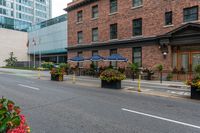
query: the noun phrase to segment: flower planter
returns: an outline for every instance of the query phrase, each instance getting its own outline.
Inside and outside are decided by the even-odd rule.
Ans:
[[[51,74],[51,80],[54,81],[63,81],[64,78],[62,77],[64,77],[63,74]]]
[[[101,88],[105,88],[116,89],[121,89],[121,81],[111,81],[109,82],[105,80],[101,80]]]
[[[195,99],[200,100],[200,89],[199,89],[196,87],[195,86],[191,86],[191,99]]]

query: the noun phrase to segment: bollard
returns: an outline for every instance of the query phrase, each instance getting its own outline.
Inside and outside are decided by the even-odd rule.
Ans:
[[[141,92],[141,74],[139,74],[138,85],[138,92]]]
[[[41,76],[40,72],[40,68],[38,68],[38,78],[39,80]]]
[[[76,82],[76,77],[74,72],[72,79],[74,85]]]

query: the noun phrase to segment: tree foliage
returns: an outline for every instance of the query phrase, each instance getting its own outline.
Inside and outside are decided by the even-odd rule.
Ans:
[[[9,56],[10,54],[10,57],[3,62],[6,62],[6,66],[15,66],[15,65],[17,62],[17,57],[15,57],[13,52],[10,52]]]

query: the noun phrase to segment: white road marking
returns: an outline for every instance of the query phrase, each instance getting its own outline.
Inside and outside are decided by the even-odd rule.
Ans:
[[[168,119],[166,118],[153,115],[140,112],[127,109],[123,108],[121,109],[124,111],[129,112],[141,115],[146,116],[153,118],[158,119],[165,121],[166,121],[178,124],[190,127],[200,129],[200,126],[198,126],[186,123],[178,121],[172,120],[173,119]]]
[[[41,90],[39,88],[28,86],[29,85],[17,84],[20,86],[28,88],[35,90]]]

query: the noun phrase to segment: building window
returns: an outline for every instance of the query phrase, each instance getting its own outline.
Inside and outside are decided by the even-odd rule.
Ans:
[[[77,14],[77,22],[79,22],[83,21],[83,11],[78,11]]]
[[[111,61],[110,64],[112,67],[116,68],[117,66],[117,62],[115,61]],[[110,51],[110,55],[117,54],[117,49],[111,49]]]
[[[92,41],[94,42],[98,41],[98,28],[93,28],[92,31]]]
[[[117,10],[117,0],[110,0],[110,13],[112,13],[117,12],[118,8]]]
[[[142,35],[142,18],[138,19],[133,20],[133,36],[137,36]]]
[[[117,39],[117,33],[118,35],[117,30],[117,24],[111,24],[110,27],[110,39]]]
[[[186,22],[198,20],[198,6],[194,6],[196,7],[185,8],[184,11],[184,22]]]
[[[95,68],[98,68],[98,61],[94,61],[92,62]],[[97,55],[98,55],[98,51],[97,50],[93,50],[95,51],[92,51],[92,56]]]
[[[166,12],[165,15],[165,25],[172,25],[172,11],[168,12]]]
[[[77,66],[78,64],[78,68],[82,68],[83,66],[83,62],[78,62]],[[84,55],[83,54],[82,52],[78,52],[78,56],[80,57]]]
[[[132,59],[133,63],[137,63],[139,67],[142,67],[142,48],[140,47],[137,47],[133,48],[133,58]]]
[[[143,0],[132,0],[132,3],[133,7],[137,7],[143,5]]]
[[[77,43],[80,44],[83,42],[83,33],[84,32],[80,31],[77,33]]]
[[[96,5],[92,7],[92,18],[98,18],[98,5]]]

